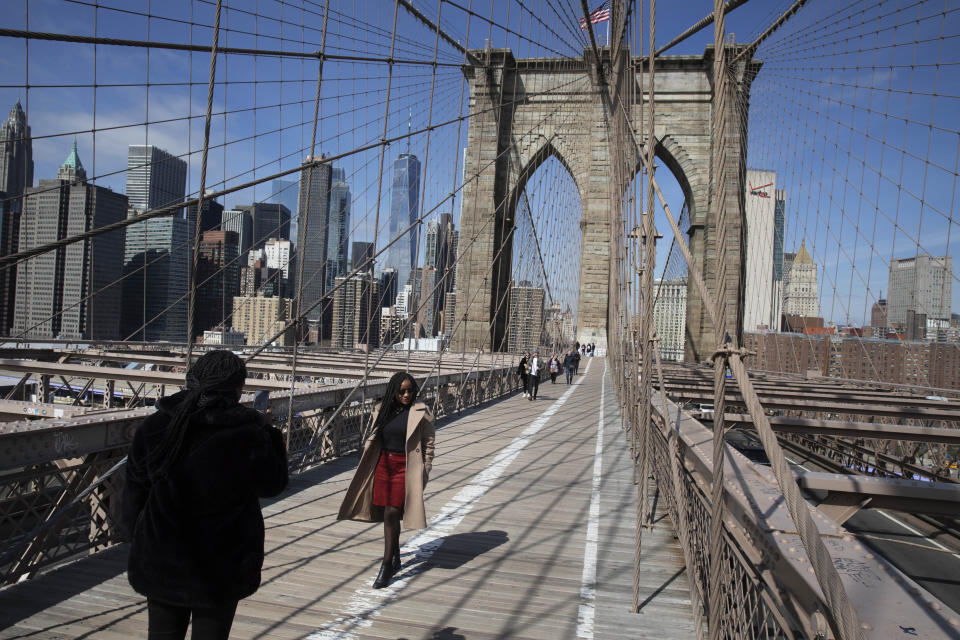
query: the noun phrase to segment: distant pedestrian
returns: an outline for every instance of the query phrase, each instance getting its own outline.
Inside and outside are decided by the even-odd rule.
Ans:
[[[542,362],[539,356],[539,351],[534,351],[533,355],[529,362],[529,400],[532,401],[536,399],[538,392],[540,377],[542,373]]]
[[[524,353],[518,365],[517,374],[520,379],[523,392],[523,397],[528,397],[528,353]]]
[[[415,402],[418,391],[417,383],[409,373],[396,372],[387,383],[383,401],[376,411],[372,432],[365,442],[358,466],[341,504],[337,519],[384,523],[384,552],[381,566],[372,586],[377,589],[387,586],[401,567],[399,537],[402,522],[408,528],[426,528],[424,488],[428,480],[434,456],[434,419],[426,404]]]
[[[574,367],[574,374],[578,374],[579,364],[580,364],[581,356],[578,351],[573,351]]]
[[[127,577],[134,590],[146,596],[149,638],[183,639],[192,617],[192,639],[227,639],[239,600],[252,594],[259,588],[264,554],[264,525],[258,498],[275,496],[285,488],[288,477],[283,437],[262,413],[238,404],[247,373],[243,361],[230,351],[218,350],[201,355],[187,372],[185,390],[158,400],[156,412],[146,418],[135,431],[125,471],[126,483],[122,493],[120,523],[131,541]]]
[[[575,363],[572,349],[567,351],[564,357],[563,366],[566,376],[566,384],[571,384],[575,369]]]
[[[549,362],[548,367],[549,375],[550,373],[551,384],[555,384],[556,378],[560,370],[560,362],[556,354],[553,354]]]

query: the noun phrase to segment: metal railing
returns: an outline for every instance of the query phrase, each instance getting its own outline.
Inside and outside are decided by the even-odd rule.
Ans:
[[[31,422],[0,434],[0,448],[6,451],[0,472],[0,536],[4,541],[4,550],[0,554],[0,584],[10,584],[71,559],[106,548],[118,542],[115,528],[126,453],[138,423],[153,409],[140,409],[61,420]],[[365,424],[382,397],[387,381],[368,382],[360,395],[351,383],[295,393],[295,419],[287,421],[288,398],[275,398],[271,412],[276,426],[285,433],[290,429],[288,458],[292,472],[309,469],[359,449]],[[425,402],[439,419],[502,397],[517,389],[512,365],[488,370],[419,377],[423,387],[418,400]]]

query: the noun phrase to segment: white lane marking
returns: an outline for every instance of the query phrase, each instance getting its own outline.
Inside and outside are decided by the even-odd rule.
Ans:
[[[785,455],[784,457],[788,462],[797,466],[806,471],[810,472],[813,471],[809,468]]]
[[[604,408],[605,378],[607,367],[605,360],[601,389],[598,422],[590,504],[580,592],[581,602],[578,613],[577,638],[592,640],[594,629],[597,571],[600,507],[600,490],[602,478],[602,462],[604,427]]]
[[[882,510],[877,509],[876,512],[902,527],[908,531],[931,543],[931,544],[944,551],[951,552],[952,550],[935,540],[926,536],[921,532],[895,517]],[[954,557],[960,559],[960,554],[952,553],[950,554]]]
[[[443,538],[451,534],[457,526],[529,443],[531,439],[564,404],[589,372],[591,361],[587,365],[585,372],[565,393],[524,429],[519,436],[495,455],[492,461],[475,478],[471,483],[460,490],[430,521],[426,529],[409,539],[401,548],[401,555],[414,554],[417,564],[405,571],[387,587],[379,590],[372,589],[372,578],[364,582],[364,586],[356,590],[340,616],[308,636],[307,640],[356,640],[354,629],[371,627],[384,608],[400,594],[412,577],[422,572],[424,566],[443,542]]]

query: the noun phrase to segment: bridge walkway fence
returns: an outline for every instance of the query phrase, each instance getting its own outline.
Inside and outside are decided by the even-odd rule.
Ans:
[[[154,408],[100,412],[94,415],[3,424],[0,430],[0,533],[4,542],[0,555],[0,584],[15,583],[85,553],[99,551],[116,543],[115,510],[127,448],[140,421]],[[292,472],[308,469],[358,449],[362,431],[385,388],[388,375],[376,373],[361,387],[353,383],[298,388],[294,393],[294,420],[287,421],[289,398],[276,393],[269,403],[276,426],[283,430],[289,444],[288,455]],[[517,387],[511,358],[507,358],[496,367],[471,371],[434,373],[430,376],[417,376],[423,386],[421,397],[441,419],[510,394]],[[252,405],[252,396],[243,401]]]
[[[643,605],[636,614],[632,609],[633,532],[636,504],[632,464],[604,358],[589,359],[573,385],[544,383],[534,403],[518,394],[438,421],[436,460],[426,495],[429,527],[401,534],[402,571],[386,590],[370,589],[382,554],[382,527],[378,524],[335,521],[336,512],[356,464],[356,455],[337,457],[293,478],[285,494],[265,504],[266,554],[261,590],[240,603],[231,637],[238,638],[644,638],[689,638],[695,635],[682,555],[662,500],[651,499],[657,508],[644,550]],[[145,600],[130,589],[124,572],[126,545],[118,545],[0,591],[0,638],[127,638],[142,635],[146,626]]]

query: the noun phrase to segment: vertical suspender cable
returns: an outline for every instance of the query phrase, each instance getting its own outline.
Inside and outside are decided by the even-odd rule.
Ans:
[[[713,67],[712,144],[710,182],[710,212],[715,224],[715,236],[717,260],[715,288],[718,313],[714,320],[714,346],[719,351],[724,342],[724,320],[727,316],[726,293],[726,239],[725,164],[726,100],[725,19],[722,0],[714,0],[714,62]],[[708,615],[710,640],[720,640],[723,636],[721,629],[722,615],[721,607],[724,577],[722,573],[724,500],[724,405],[726,386],[726,358],[714,357],[714,391],[713,474],[711,489],[711,512],[709,544]]]
[[[653,351],[656,347],[653,340],[653,308],[655,303],[653,291],[653,277],[656,266],[653,187],[655,137],[654,132],[654,101],[655,97],[654,80],[655,0],[650,0],[648,45],[649,49],[647,87],[647,116],[646,120],[648,135],[646,145],[646,207],[642,211],[643,237],[641,261],[643,272],[642,296],[643,300],[643,316],[641,324],[642,342],[642,370],[640,382],[640,407],[641,415],[639,451],[637,533],[637,545],[635,563],[639,568],[641,533],[651,519],[647,511],[650,454],[651,402]],[[639,592],[637,587],[634,604],[635,610],[639,605]]]
[[[375,213],[373,247],[376,252],[379,231],[380,208],[383,188],[383,172],[385,157],[386,140],[389,120],[389,111],[392,87],[393,69],[393,59],[396,43],[397,23],[400,3],[396,0],[394,10],[393,25],[391,37],[390,55],[387,62],[388,66],[387,82],[382,131],[380,146],[380,153],[377,185],[378,185]],[[371,281],[368,293],[368,305],[366,323],[366,331],[369,340],[371,306],[373,289]],[[369,374],[369,347],[366,353],[364,372],[364,378]],[[361,389],[362,397],[361,406],[365,406],[366,398],[366,385]],[[399,290],[400,284],[398,279],[397,285]]]
[[[220,24],[222,0],[217,0],[212,43],[205,119],[204,140],[202,154],[199,194],[197,205],[197,214],[194,229],[194,238],[193,253],[190,277],[190,292],[188,305],[187,340],[187,346],[185,360],[185,365],[188,370],[192,359],[193,340],[192,338],[194,329],[197,280],[197,272],[199,257],[199,246],[201,226],[201,214],[203,205],[208,156],[212,106]]]
[[[294,336],[294,343],[287,414],[286,447],[289,452],[291,435],[293,430],[294,401],[297,361],[300,339],[306,318],[301,316],[301,312],[303,296],[303,258],[304,246],[299,246],[298,250],[301,256],[297,261],[297,286],[294,311],[295,317],[293,326]],[[316,141],[319,118],[322,83],[330,0],[326,0],[322,24],[321,47],[318,65],[318,72],[310,148],[310,155],[311,161],[316,151]],[[312,189],[312,177],[315,166],[312,161],[307,171],[306,197],[304,205],[303,236],[305,241],[309,230],[309,208]],[[302,221],[298,220],[298,235]]]

